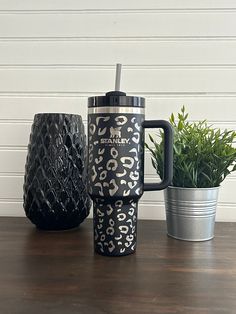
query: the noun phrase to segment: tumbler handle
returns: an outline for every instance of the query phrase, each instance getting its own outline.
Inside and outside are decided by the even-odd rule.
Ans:
[[[173,178],[173,131],[172,127],[170,123],[164,120],[147,120],[143,122],[143,128],[159,128],[163,129],[164,133],[164,175],[163,180],[159,183],[144,183],[144,191],[149,191],[160,190],[164,189],[170,185]]]

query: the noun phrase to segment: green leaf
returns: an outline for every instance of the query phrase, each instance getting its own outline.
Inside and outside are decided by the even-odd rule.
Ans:
[[[173,144],[174,152],[176,155],[180,155],[181,153],[181,148],[179,147],[175,144]]]
[[[224,180],[231,172],[227,169],[226,168],[223,174],[224,176]]]
[[[202,174],[210,183],[211,181],[211,179],[206,173],[202,172]]]
[[[149,134],[149,138],[152,143],[156,143],[155,142],[152,136],[150,135],[152,134]]]
[[[169,121],[173,124],[174,124],[175,120],[174,114],[172,113]]]
[[[182,130],[184,126],[182,121],[180,120],[179,119],[178,126],[178,130],[181,131]]]
[[[153,158],[151,158],[152,166],[156,169],[157,169],[156,164],[156,163]]]

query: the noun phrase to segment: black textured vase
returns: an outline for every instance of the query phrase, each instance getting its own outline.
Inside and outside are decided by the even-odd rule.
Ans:
[[[28,154],[26,162],[24,186],[24,208],[27,216],[39,229],[54,230],[59,230],[68,229],[76,227],[88,216],[90,207],[90,201],[86,187],[87,178],[86,169],[86,141],[82,119],[80,115],[53,113],[43,113],[35,115],[32,127],[28,149]]]

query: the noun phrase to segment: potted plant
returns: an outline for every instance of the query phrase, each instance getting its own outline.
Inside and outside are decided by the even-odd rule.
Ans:
[[[236,132],[231,130],[224,130],[216,129],[208,125],[206,120],[197,122],[190,122],[183,106],[176,121],[174,114],[171,115],[170,120],[174,130],[174,174],[172,184],[164,191],[167,223],[167,233],[172,237],[183,240],[192,241],[202,241],[214,238],[214,228],[218,194],[219,188],[222,181],[231,173],[236,170],[236,148],[233,146],[236,141]],[[150,134],[149,136],[152,143],[152,147],[146,144],[152,155],[152,163],[161,179],[163,176],[163,149],[164,137],[162,131],[159,132],[159,140],[155,140]]]

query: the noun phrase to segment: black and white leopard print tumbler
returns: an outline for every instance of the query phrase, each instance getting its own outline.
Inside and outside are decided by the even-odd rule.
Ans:
[[[104,96],[90,97],[88,101],[88,137],[89,141],[88,146],[88,177],[89,193],[93,201],[94,211],[94,244],[96,252],[104,255],[115,256],[119,256],[134,253],[136,246],[137,222],[137,212],[138,202],[144,191],[153,190],[159,190],[163,189],[169,185],[172,179],[173,160],[172,135],[172,129],[169,123],[163,120],[157,120],[145,121],[145,99],[140,97],[126,96],[126,93],[119,92],[109,92]],[[164,171],[165,175],[164,180],[160,183],[153,183],[144,184],[144,128],[155,128],[163,128],[165,136],[165,156]]]

